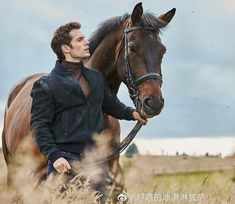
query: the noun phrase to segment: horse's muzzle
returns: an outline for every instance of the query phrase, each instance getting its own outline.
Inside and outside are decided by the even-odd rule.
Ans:
[[[145,116],[149,118],[154,116],[160,114],[160,113],[164,106],[164,99],[160,99],[155,97],[148,97],[144,99],[142,103],[142,108],[141,112],[144,113]]]

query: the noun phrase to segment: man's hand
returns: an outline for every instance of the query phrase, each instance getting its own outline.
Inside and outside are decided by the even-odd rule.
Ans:
[[[53,166],[56,170],[58,173],[64,173],[68,172],[71,168],[71,167],[68,161],[62,157],[60,157],[60,158],[56,160],[53,164]]]
[[[146,119],[148,118],[142,118],[139,114],[138,112],[134,111],[132,114],[134,119],[139,121],[142,125],[146,125],[148,120]]]

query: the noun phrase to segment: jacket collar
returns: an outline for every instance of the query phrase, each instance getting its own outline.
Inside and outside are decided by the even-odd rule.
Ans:
[[[55,66],[52,70],[52,72],[56,73],[67,78],[70,78],[74,80],[76,79],[73,77],[73,72],[68,70],[65,68],[60,60],[57,60]],[[88,68],[84,67],[84,65],[81,66],[81,71],[84,75],[87,78],[90,90],[90,93],[88,97],[89,99],[89,97],[93,91],[95,87],[94,86],[93,79],[91,78],[88,70],[89,70]],[[80,95],[80,92],[79,93]]]
[[[72,75],[73,73],[72,71],[68,70],[65,68],[60,60],[57,60],[55,66],[52,71],[53,71],[61,75]],[[82,64],[81,69],[82,72],[84,67],[84,66]]]

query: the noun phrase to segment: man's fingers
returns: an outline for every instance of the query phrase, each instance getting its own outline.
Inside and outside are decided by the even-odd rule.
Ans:
[[[65,159],[61,157],[60,158],[56,160],[53,164],[54,167],[58,173],[64,173],[68,172],[69,169],[71,169],[71,167],[68,161]]]
[[[66,166],[67,170],[70,170],[71,168],[71,164],[70,166],[69,162],[66,162]]]
[[[68,172],[71,168],[70,164],[66,161],[67,162],[65,162],[61,165],[59,169],[60,169],[62,173],[64,173]]]
[[[61,165],[57,167],[56,168],[57,172],[62,173],[64,173],[66,168],[62,165]]]
[[[62,173],[60,169],[61,168],[56,167],[58,168],[55,168],[58,173]]]
[[[145,125],[147,122],[147,118],[143,118],[139,115],[137,119],[141,124]]]
[[[142,120],[142,124],[145,125],[147,124],[147,120]]]
[[[147,121],[148,121],[147,118],[145,118],[141,117],[139,113],[135,111],[134,110],[133,115],[134,119],[139,121],[142,125],[146,125]]]
[[[63,164],[63,171],[61,172],[66,173],[68,170],[67,165],[65,164]]]

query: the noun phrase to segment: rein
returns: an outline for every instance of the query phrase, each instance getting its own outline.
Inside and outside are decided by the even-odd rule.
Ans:
[[[130,132],[127,137],[122,140],[123,141],[119,143],[115,150],[111,151],[113,152],[107,156],[91,162],[82,162],[82,164],[89,164],[93,163],[94,164],[105,163],[115,158],[121,154],[128,146],[134,138],[142,126],[138,121],[136,124]]]

